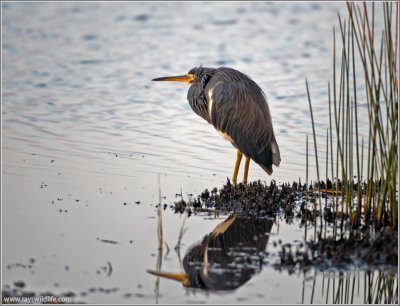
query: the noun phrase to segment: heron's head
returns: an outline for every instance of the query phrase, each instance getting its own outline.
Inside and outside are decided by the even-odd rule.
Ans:
[[[197,83],[202,84],[204,85],[207,81],[214,73],[216,69],[199,66],[200,67],[195,67],[191,69],[188,73],[184,75],[172,76],[155,78],[151,81],[163,81],[182,82],[188,84]]]

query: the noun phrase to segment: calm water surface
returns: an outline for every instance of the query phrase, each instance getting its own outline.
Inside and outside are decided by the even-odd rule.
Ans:
[[[267,94],[282,158],[281,165],[270,178],[257,164],[250,167],[250,179],[283,182],[305,180],[305,138],[311,131],[305,84],[308,77],[314,103],[317,131],[323,148],[327,122],[327,84],[331,77],[332,26],[337,24],[337,12],[345,13],[345,3],[140,3],[3,3],[2,47],[2,244],[3,248],[2,269],[3,284],[23,279],[32,290],[62,293],[71,290],[77,294],[76,300],[97,303],[309,303],[313,281],[328,276],[320,274],[303,275],[277,271],[267,265],[248,282],[234,292],[216,293],[183,290],[179,283],[161,280],[158,294],[154,291],[155,277],[146,273],[146,269],[155,269],[157,255],[156,208],[158,201],[158,173],[164,203],[171,204],[176,201],[175,194],[182,192],[185,199],[197,195],[206,188],[220,187],[231,175],[235,158],[235,148],[220,138],[213,128],[192,112],[186,100],[187,86],[180,84],[150,83],[157,76],[181,74],[200,64],[211,67],[228,66],[250,75]],[[163,257],[162,270],[179,272],[182,268],[174,249],[184,219],[166,209],[163,216],[164,240],[171,251]],[[183,256],[189,247],[211,231],[223,218],[194,216],[186,220],[187,231],[183,237],[181,251]],[[272,241],[303,240],[303,230],[274,224],[267,249],[273,250]],[[325,302],[326,296],[319,294],[313,302]],[[362,285],[356,301],[363,302]],[[310,169],[310,178],[315,180],[315,171]],[[365,115],[359,125],[369,120]]]

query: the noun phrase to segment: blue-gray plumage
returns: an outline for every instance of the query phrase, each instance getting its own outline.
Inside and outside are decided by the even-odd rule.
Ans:
[[[222,67],[216,68],[197,67],[190,70],[187,75],[172,77],[155,78],[154,81],[178,81],[191,84],[187,96],[189,104],[195,113],[214,126],[218,132],[238,149],[238,160],[236,164],[233,180],[235,184],[241,157],[240,151],[247,157],[244,182],[247,182],[248,163],[250,158],[262,167],[270,176],[273,172],[272,165],[279,166],[281,158],[278,145],[275,138],[269,109],[265,95],[262,90],[254,81],[244,74],[234,69]]]

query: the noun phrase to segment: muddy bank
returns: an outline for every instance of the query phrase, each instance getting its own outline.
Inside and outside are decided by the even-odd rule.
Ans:
[[[207,212],[224,215],[230,215],[251,216],[255,218],[266,218],[270,219],[283,218],[291,226],[308,227],[308,232],[317,233],[316,239],[305,241],[301,248],[288,244],[282,245],[280,252],[280,262],[275,264],[276,269],[287,268],[291,271],[295,268],[302,268],[317,267],[325,269],[330,268],[345,268],[351,266],[363,267],[380,266],[396,267],[398,263],[398,230],[387,226],[377,231],[371,226],[362,225],[357,228],[352,228],[348,214],[334,211],[331,206],[332,195],[327,191],[335,188],[331,181],[319,183],[319,187],[325,191],[322,195],[322,212],[317,208],[319,207],[316,190],[317,184],[310,186],[296,182],[278,185],[273,181],[268,185],[258,181],[253,182],[246,186],[242,184],[235,186],[228,181],[221,189],[204,190],[195,200],[187,202],[182,199],[172,206],[176,213],[188,212],[189,215]],[[294,240],[301,237],[293,237]]]
[[[369,268],[378,267],[392,269],[397,269],[398,261],[398,232],[387,227],[380,231],[374,232],[366,228],[362,231],[354,231],[350,232],[348,237],[337,239],[331,237],[325,238],[320,237],[315,241],[307,242],[307,246],[303,251],[295,250],[289,245],[283,245],[280,254],[281,262],[275,266],[279,269],[285,268],[292,270],[299,268],[305,269],[313,267],[323,269],[337,268],[338,269],[347,269],[355,266],[361,268]]]
[[[307,188],[295,182],[291,184],[285,184],[278,186],[274,181],[268,186],[259,181],[252,182],[247,185],[239,184],[235,186],[228,181],[219,191],[216,187],[211,190],[205,189],[197,198],[192,201],[186,202],[183,199],[174,203],[175,212],[182,213],[187,210],[189,214],[211,210],[224,214],[233,212],[251,216],[262,217],[273,217],[282,212],[289,217],[294,217],[293,209],[296,205],[296,201],[302,200],[302,192]]]

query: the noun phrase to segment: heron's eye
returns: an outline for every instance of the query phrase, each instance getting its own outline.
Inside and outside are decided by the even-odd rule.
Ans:
[[[196,78],[196,75],[192,73],[188,73],[189,80],[188,81],[189,84],[194,82]]]

